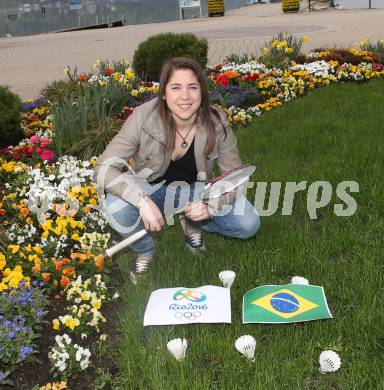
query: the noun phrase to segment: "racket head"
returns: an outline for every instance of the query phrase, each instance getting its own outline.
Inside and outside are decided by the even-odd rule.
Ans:
[[[232,191],[248,181],[249,177],[255,172],[257,166],[250,164],[246,165],[243,165],[210,180],[204,188],[202,192],[202,200],[204,201],[217,198],[223,195],[228,192]]]

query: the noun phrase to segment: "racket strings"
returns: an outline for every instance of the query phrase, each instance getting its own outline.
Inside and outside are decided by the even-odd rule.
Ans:
[[[248,167],[252,165],[253,164],[245,164],[243,165],[242,165],[222,174],[222,175],[215,177],[208,181],[207,184],[213,184],[222,179],[237,171]]]

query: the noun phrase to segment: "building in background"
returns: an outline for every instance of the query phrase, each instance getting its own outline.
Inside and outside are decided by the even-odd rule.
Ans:
[[[110,24],[120,21],[124,24],[137,24],[169,21],[179,19],[179,0],[57,0],[31,0],[27,3],[23,0],[0,0],[0,37],[11,36],[29,35],[62,30],[85,26],[100,24]],[[245,4],[246,0],[225,0],[226,9],[240,8]],[[200,16],[196,10],[192,8],[186,11],[184,17],[188,18]],[[207,16],[207,0],[201,0],[202,14]]]

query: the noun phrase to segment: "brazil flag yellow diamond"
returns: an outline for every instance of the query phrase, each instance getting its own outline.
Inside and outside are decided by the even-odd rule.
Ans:
[[[273,285],[261,286],[249,291],[244,295],[243,302],[243,323],[283,323],[307,321],[328,318],[332,318],[325,296],[323,287],[318,286],[290,284],[288,285]]]

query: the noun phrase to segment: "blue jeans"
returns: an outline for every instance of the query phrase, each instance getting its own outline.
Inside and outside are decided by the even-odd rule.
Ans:
[[[231,206],[231,210],[226,212],[221,213],[208,220],[197,222],[189,221],[195,225],[199,225],[203,231],[221,234],[225,236],[242,239],[250,238],[256,234],[260,226],[260,218],[253,206],[244,196],[239,196]],[[140,217],[138,209],[133,205],[107,192],[106,201],[106,213],[107,219],[111,226],[120,233],[123,239],[145,228]],[[195,183],[188,188],[187,200],[185,198],[185,192],[182,196],[180,187],[172,192],[168,189],[167,195],[167,186],[162,185],[155,192],[146,191],[154,202],[164,214],[164,209],[171,192],[173,211],[178,208],[183,197],[186,202],[194,200],[195,192]],[[146,254],[153,255],[155,247],[154,241],[149,233],[142,238],[131,245],[134,252],[139,255]]]

